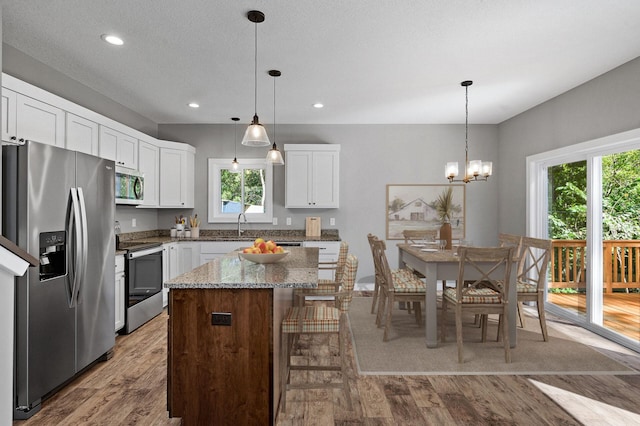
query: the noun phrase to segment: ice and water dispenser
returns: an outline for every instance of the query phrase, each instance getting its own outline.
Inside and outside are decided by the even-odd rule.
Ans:
[[[66,260],[67,252],[66,235],[66,231],[56,231],[54,232],[45,232],[40,234],[39,241],[40,245],[39,249],[40,269],[39,273],[40,281],[43,281],[66,275]]]

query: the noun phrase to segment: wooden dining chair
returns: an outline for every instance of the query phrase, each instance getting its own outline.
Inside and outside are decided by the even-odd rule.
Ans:
[[[333,262],[318,262],[318,272],[326,271],[330,271],[333,276],[331,279],[318,279],[317,288],[301,289],[295,289],[294,292],[295,301],[298,306],[304,306],[308,296],[315,296],[332,297],[333,294],[339,292],[343,277],[349,246],[346,241],[341,241],[337,260]]]
[[[370,233],[366,236],[371,250],[374,263],[374,288],[372,300],[371,313],[373,315],[376,311],[376,306],[377,306],[381,290],[380,289],[381,277],[379,276],[378,269],[375,265],[375,255],[373,242],[374,242],[376,238],[373,234]]]
[[[438,234],[438,230],[430,230],[423,229],[419,230],[403,230],[403,235],[405,244],[414,244],[426,242],[434,242]]]
[[[346,259],[343,277],[340,291],[333,294],[335,301],[334,305],[325,305],[315,304],[308,306],[295,306],[287,310],[281,325],[282,340],[281,369],[281,404],[282,412],[286,412],[286,391],[292,389],[333,388],[344,389],[348,409],[352,411],[352,404],[348,379],[348,367],[349,357],[346,351],[348,340],[348,321],[347,316],[352,299],[352,294],[355,283],[358,265],[358,257],[349,253]],[[291,360],[293,342],[296,342],[301,334],[322,334],[338,336],[340,365],[334,365],[330,362],[327,366],[308,363],[304,365],[292,365]],[[340,371],[342,380],[338,382],[328,382],[324,380],[311,383],[291,383],[291,377],[290,372],[295,370],[308,371]]]
[[[455,312],[456,338],[458,350],[458,362],[463,363],[462,317],[464,312],[482,315],[496,314],[500,315],[506,362],[511,362],[508,327],[508,297],[510,286],[511,267],[513,260],[514,247],[468,247],[462,246],[458,248],[459,264],[459,270],[455,288],[444,289],[440,324],[441,328],[441,341],[446,342],[446,318],[448,306],[453,305]],[[486,318],[482,323],[482,340],[486,341],[486,331],[487,323]]]
[[[382,317],[385,316],[384,327],[383,341],[387,341],[392,317],[393,306],[394,302],[399,301],[413,303],[416,322],[420,327],[422,323],[421,302],[425,300],[426,285],[425,282],[419,279],[409,269],[400,269],[392,270],[389,266],[386,255],[386,243],[374,236],[372,239],[372,249],[376,274],[380,281],[380,292],[378,310],[376,321],[378,327],[382,327]]]
[[[543,338],[545,342],[549,339],[547,331],[544,304],[545,287],[552,248],[552,240],[529,237],[522,237],[522,246],[518,262],[517,281],[517,286],[518,314],[522,327],[524,327],[524,316],[522,313],[522,303],[531,301],[536,302],[539,321]]]

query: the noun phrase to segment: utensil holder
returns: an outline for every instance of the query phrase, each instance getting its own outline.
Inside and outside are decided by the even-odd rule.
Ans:
[[[191,238],[199,238],[199,229],[198,227],[195,227],[191,228]]]

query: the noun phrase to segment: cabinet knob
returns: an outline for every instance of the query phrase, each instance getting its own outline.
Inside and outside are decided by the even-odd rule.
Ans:
[[[11,135],[10,140],[14,141],[18,138],[16,136],[12,136]]]

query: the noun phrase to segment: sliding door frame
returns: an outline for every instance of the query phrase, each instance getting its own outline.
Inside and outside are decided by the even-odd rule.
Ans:
[[[589,260],[586,285],[587,297],[586,316],[581,316],[576,313],[546,302],[547,298],[545,293],[545,309],[554,314],[572,321],[609,339],[640,352],[640,344],[603,327],[602,322],[603,315],[602,226],[602,185],[601,162],[602,156],[640,149],[640,128],[604,137],[526,157],[526,186],[527,190],[526,223],[527,235],[539,238],[548,238],[548,168],[562,164],[583,161],[587,162],[587,244],[586,255]]]

